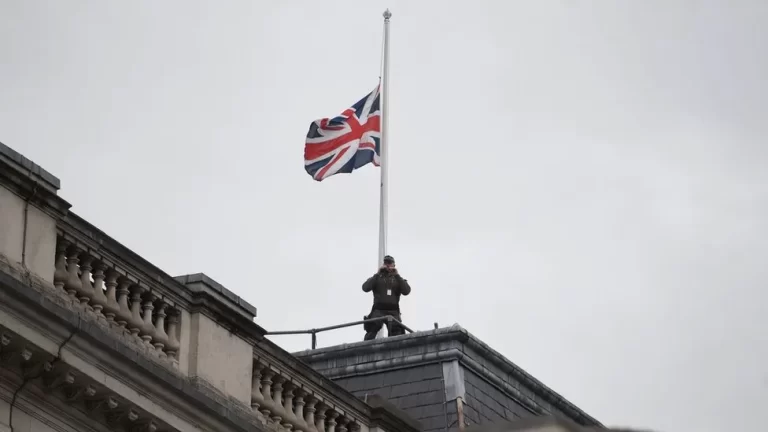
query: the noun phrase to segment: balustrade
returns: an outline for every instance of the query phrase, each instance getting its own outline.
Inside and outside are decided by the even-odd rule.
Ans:
[[[251,406],[254,412],[268,422],[286,431],[319,432],[358,432],[361,428],[361,422],[310,388],[276,370],[275,367],[255,359],[252,380]]]
[[[148,288],[145,284],[130,277],[122,268],[100,257],[86,248],[60,237],[57,242],[54,278],[54,286],[69,295],[72,300],[86,311],[105,321],[111,326],[121,329],[146,345],[154,348],[161,357],[166,357],[175,364],[180,346],[179,337],[179,327],[180,311],[160,293]]]

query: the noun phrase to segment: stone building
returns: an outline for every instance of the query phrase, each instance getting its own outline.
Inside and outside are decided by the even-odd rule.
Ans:
[[[565,417],[581,425],[599,426],[599,423],[459,327],[291,354],[268,339],[266,330],[254,322],[256,308],[202,273],[172,277],[71,211],[70,206],[58,193],[60,180],[0,142],[0,432],[105,432],[109,431],[154,432],[191,431],[414,432],[422,430],[463,430],[465,425],[551,414]]]

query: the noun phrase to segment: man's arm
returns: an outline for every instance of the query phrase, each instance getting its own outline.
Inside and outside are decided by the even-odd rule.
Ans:
[[[398,274],[398,277],[400,285],[400,292],[401,294],[406,296],[410,294],[411,290],[411,288],[407,280],[403,278]]]
[[[369,292],[373,289],[377,275],[377,274],[372,276],[365,281],[362,286],[362,290],[365,292]]]

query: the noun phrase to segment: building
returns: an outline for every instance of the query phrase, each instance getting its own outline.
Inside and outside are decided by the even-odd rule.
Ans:
[[[71,211],[70,206],[58,193],[61,184],[56,177],[8,147],[0,143],[0,432],[105,432],[109,431],[152,432],[198,431],[415,432],[422,430],[463,430],[465,425],[548,414],[566,417],[581,425],[600,424],[458,326],[393,338],[290,354],[268,339],[266,330],[254,322],[256,308],[202,273],[172,277]]]

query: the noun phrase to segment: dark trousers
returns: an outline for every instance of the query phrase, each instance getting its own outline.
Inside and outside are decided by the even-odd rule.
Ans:
[[[388,336],[394,336],[401,335],[405,333],[404,329],[397,322],[393,322],[390,324],[386,321],[381,321],[365,323],[363,328],[366,332],[364,340],[373,340],[384,324],[387,323],[387,328]],[[363,318],[367,319],[376,318],[387,316],[391,316],[398,321],[402,320],[399,310],[392,310],[372,309],[371,313],[367,316]]]

